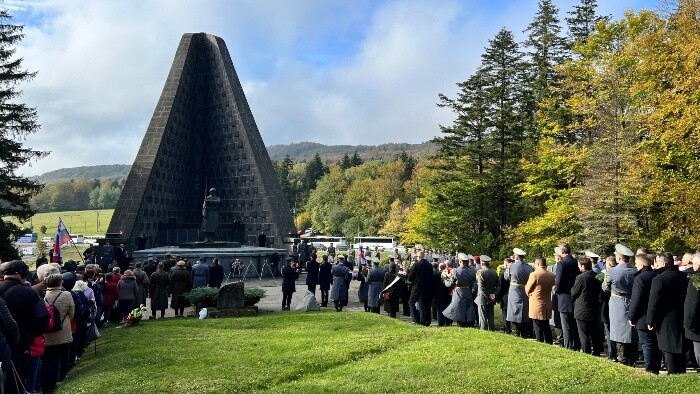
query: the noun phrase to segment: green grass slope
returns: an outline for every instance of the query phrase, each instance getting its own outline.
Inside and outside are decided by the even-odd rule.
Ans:
[[[586,355],[539,343],[473,329],[423,327],[410,325],[379,315],[323,311],[318,313],[276,313],[253,318],[196,320],[186,319],[146,320],[136,327],[108,328],[99,339],[96,356],[91,346],[79,363],[59,387],[61,393],[187,393],[386,393],[617,392],[653,392],[698,393],[697,374],[681,376],[657,376]]]
[[[33,227],[40,239],[47,236],[53,237],[56,233],[59,217],[61,218],[71,234],[96,235],[105,233],[115,209],[99,209],[97,210],[68,211],[36,213],[31,219],[21,223],[14,218],[2,218],[8,219],[21,226],[29,227]],[[40,233],[40,229],[42,225],[46,226],[47,230],[45,234]]]

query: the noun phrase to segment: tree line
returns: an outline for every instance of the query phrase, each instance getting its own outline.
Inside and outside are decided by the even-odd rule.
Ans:
[[[72,180],[45,185],[43,189],[30,200],[31,208],[38,212],[48,212],[72,210],[101,209],[107,209],[114,208],[119,198],[125,182],[125,178],[111,180],[85,179]]]

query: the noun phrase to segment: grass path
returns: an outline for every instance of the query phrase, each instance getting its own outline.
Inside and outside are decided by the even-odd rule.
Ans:
[[[90,349],[60,388],[62,393],[127,392],[172,393],[176,392],[219,393],[440,393],[459,392],[488,393],[511,392],[654,392],[697,393],[700,386],[697,373],[681,376],[655,376],[601,359],[555,347],[500,334],[471,329],[423,327],[411,325],[382,316],[360,313],[339,313],[324,311],[316,313],[274,313],[252,318],[206,320],[176,319],[145,321],[137,327],[106,329],[99,341],[97,356]]]

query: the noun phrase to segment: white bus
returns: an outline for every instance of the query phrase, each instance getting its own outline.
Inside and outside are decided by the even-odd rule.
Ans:
[[[307,244],[312,244],[317,248],[321,247],[322,251],[329,247],[331,243],[339,250],[342,250],[346,244],[344,237],[326,236],[310,236],[300,238],[307,241]]]
[[[355,237],[353,241],[353,249],[359,249],[360,245],[364,248],[369,248],[372,250],[380,249],[378,250],[393,250],[396,246],[396,239],[392,237],[365,236],[364,236],[362,237]]]

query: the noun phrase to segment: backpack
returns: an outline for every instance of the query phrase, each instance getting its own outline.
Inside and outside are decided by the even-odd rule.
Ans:
[[[60,313],[57,307],[54,305],[56,301],[64,291],[60,291],[58,295],[54,298],[53,302],[49,304],[51,310],[50,315],[50,320],[49,327],[47,332],[52,332],[61,331],[64,320],[67,315],[60,319]]]

